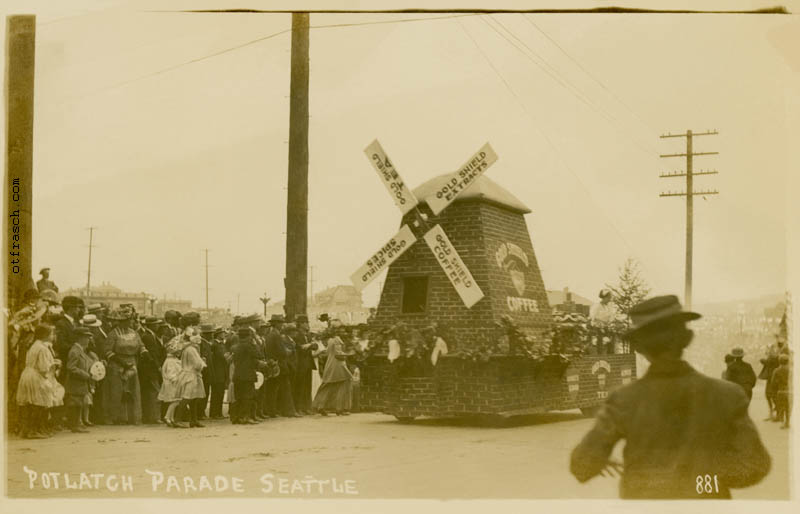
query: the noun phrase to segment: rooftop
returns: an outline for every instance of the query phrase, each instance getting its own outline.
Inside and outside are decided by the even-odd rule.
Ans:
[[[522,214],[526,214],[532,212],[529,208],[511,193],[485,175],[481,175],[466,189],[459,195],[456,201],[460,201],[472,199],[481,199]],[[440,175],[425,182],[413,190],[413,193],[421,203],[425,203],[425,198],[431,196],[453,177],[453,173]]]

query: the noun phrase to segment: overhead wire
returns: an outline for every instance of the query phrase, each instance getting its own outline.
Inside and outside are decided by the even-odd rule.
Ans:
[[[286,33],[291,32],[292,28],[289,28],[230,47],[204,56],[191,59],[144,75],[123,81],[95,90],[81,98],[121,87],[133,83],[176,70],[185,66],[193,64],[237,50],[245,47],[265,41]],[[428,21],[440,20],[474,16],[479,14],[459,14],[457,15],[416,18],[407,18],[396,20],[386,20],[366,22],[339,24],[318,25],[308,27],[311,29],[317,29],[351,27],[383,24]]]
[[[549,40],[557,48],[589,77],[624,107],[647,128],[651,130],[655,135],[659,132],[655,130],[630,107],[604,83],[588,70],[553,38],[525,14],[520,13],[523,19]]]
[[[473,36],[458,19],[457,22],[466,35],[470,39],[492,69],[518,103],[523,110],[533,123],[534,127],[548,144],[556,157],[563,167],[568,170],[583,189],[585,193],[594,204],[598,207],[598,203],[594,198],[588,188],[578,174],[572,168],[561,155],[561,153],[552,141],[547,135],[538,125],[535,118],[528,109],[524,102],[514,89],[495,65],[488,55]],[[609,223],[620,239],[626,246],[630,252],[634,251],[630,244],[610,218],[606,215],[606,221]]]
[[[653,156],[657,153],[654,149],[644,147],[639,141],[627,134],[612,115],[607,113],[589,99],[587,95],[580,90],[565,78],[562,80],[559,72],[526,43],[498,20],[489,15],[491,19],[522,44],[527,49],[544,63],[544,65],[540,64],[516,44],[498,30],[482,17],[486,24],[511,45],[555,80],[563,87],[586,105],[597,113],[597,114],[649,156]],[[554,71],[550,72],[547,67]]]

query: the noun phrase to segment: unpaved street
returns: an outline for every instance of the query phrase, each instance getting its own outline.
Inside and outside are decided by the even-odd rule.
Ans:
[[[616,479],[599,477],[580,485],[568,472],[569,452],[593,423],[576,412],[560,412],[512,420],[508,426],[500,428],[462,421],[422,420],[408,426],[382,414],[359,414],[343,417],[279,419],[252,426],[235,426],[222,421],[208,422],[206,428],[178,430],[159,426],[124,427],[95,427],[89,435],[63,432],[48,440],[9,440],[7,495],[14,497],[227,497],[460,498],[617,498]],[[762,388],[755,390],[752,415],[773,458],[773,470],[759,486],[733,492],[735,498],[788,499],[788,430],[781,430],[777,423],[763,422],[767,410]],[[59,472],[59,488],[45,489],[39,475],[32,490],[24,466],[38,473]],[[106,484],[110,474],[132,476],[133,491],[123,491],[119,477],[108,483],[118,491],[110,493]],[[164,479],[153,493],[152,476],[144,470],[163,473]],[[65,489],[63,473],[68,473],[71,486],[80,487],[80,473],[86,473],[82,489]],[[216,475],[220,488],[227,483],[226,491],[214,492]],[[233,492],[233,477],[242,480],[236,486],[244,492]],[[169,474],[176,477],[167,493]]]

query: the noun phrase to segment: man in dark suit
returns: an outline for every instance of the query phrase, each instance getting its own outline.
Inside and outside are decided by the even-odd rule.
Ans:
[[[737,384],[742,388],[748,399],[748,405],[752,397],[752,390],[755,385],[757,380],[756,375],[751,365],[743,360],[744,352],[742,348],[734,348],[731,353],[733,360],[728,367],[726,375],[726,380]]]
[[[146,424],[154,424],[161,423],[161,408],[158,396],[162,384],[161,367],[166,357],[166,351],[157,334],[163,321],[156,317],[146,317],[137,331],[147,351],[139,355],[138,366],[142,411],[142,421]]]
[[[217,327],[210,323],[203,323],[199,329],[201,337],[200,354],[203,359],[206,363],[206,367],[202,371],[202,375],[205,392],[205,397],[202,401],[202,408],[198,413],[198,419],[205,419],[205,414],[210,395],[211,383],[211,378],[214,373],[213,346],[214,333]]]
[[[227,349],[223,337],[223,330],[218,328],[214,332],[211,342],[211,361],[210,366],[212,370],[209,375],[210,389],[210,398],[209,417],[212,419],[224,419],[222,409],[225,390],[227,388],[229,380],[229,365],[227,357]]]
[[[297,361],[297,369],[294,377],[293,388],[293,397],[296,410],[302,414],[310,414],[312,401],[311,394],[313,369],[314,371],[316,367],[313,355],[313,351],[317,349],[317,345],[309,340],[309,326],[307,316],[302,315],[296,318],[297,325],[297,329],[293,337],[296,343]]]
[[[73,343],[73,331],[79,324],[84,303],[82,299],[74,296],[65,296],[62,301],[62,305],[63,313],[58,316],[54,323],[55,329],[55,337],[54,348],[56,357],[62,361],[62,374],[58,377],[60,382],[63,384],[66,377],[65,368],[68,355]]]
[[[266,414],[270,417],[279,417],[278,397],[280,390],[282,379],[281,375],[288,373],[286,349],[284,345],[281,330],[285,320],[283,315],[276,314],[271,316],[270,324],[265,337],[265,344],[266,358],[277,361],[280,372],[278,376],[272,377],[267,379],[264,383],[266,399]]]
[[[612,393],[598,415],[595,426],[572,452],[570,470],[581,483],[616,467],[608,458],[619,439],[625,439],[624,469],[620,485],[620,497],[644,499],[685,499],[730,498],[730,489],[746,487],[758,483],[770,470],[770,458],[747,411],[748,401],[741,387],[700,374],[681,358],[683,350],[693,338],[693,332],[686,327],[686,322],[701,317],[696,313],[683,311],[676,296],[660,296],[641,302],[630,311],[632,328],[626,335],[634,350],[649,360],[651,365],[643,378]]]
[[[231,422],[235,424],[255,424],[259,423],[252,416],[255,397],[254,385],[256,381],[256,370],[266,365],[264,361],[260,360],[252,329],[248,326],[240,325],[237,331],[237,335],[232,341],[234,372],[233,376],[234,388],[234,393],[236,400],[236,409],[231,415]]]

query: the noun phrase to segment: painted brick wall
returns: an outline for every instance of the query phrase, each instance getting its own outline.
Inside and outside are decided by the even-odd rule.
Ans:
[[[440,224],[486,296],[469,310],[465,307],[456,291],[439,266],[419,233],[417,243],[390,266],[383,289],[375,321],[382,326],[399,320],[415,328],[421,328],[435,321],[447,327],[448,344],[454,349],[456,344],[472,346],[483,340],[494,339],[500,335],[493,323],[509,313],[521,328],[536,332],[546,329],[551,324],[550,311],[544,285],[523,215],[481,200],[454,202],[438,217],[434,217],[425,204],[420,209],[429,216],[431,224]],[[528,256],[528,267],[524,269],[525,290],[522,295],[516,291],[509,274],[497,264],[495,254],[500,244],[510,242],[521,248]],[[426,274],[429,278],[427,310],[420,314],[402,314],[403,276]],[[507,296],[523,297],[536,300],[540,312],[510,312],[508,305]],[[410,223],[411,219],[405,219],[404,223]]]
[[[484,414],[504,414],[508,415],[596,406],[603,402],[608,392],[636,378],[634,354],[613,355],[587,356],[578,359],[565,368],[552,363],[540,364],[514,357],[496,357],[487,362],[474,362],[452,357],[442,357],[432,376],[407,378],[397,377],[396,368],[383,357],[372,357],[363,369],[361,388],[361,403],[363,410],[380,411],[400,417],[432,416],[445,417]]]

